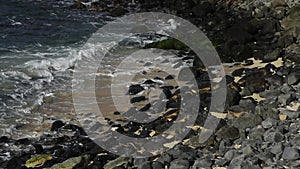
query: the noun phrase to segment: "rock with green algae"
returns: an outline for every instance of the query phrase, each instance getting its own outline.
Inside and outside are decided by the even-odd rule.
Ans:
[[[33,168],[43,166],[45,162],[52,159],[53,157],[51,155],[45,154],[41,154],[43,155],[36,155],[32,157],[26,161],[25,166],[28,168]]]
[[[67,160],[61,163],[56,164],[49,168],[50,169],[73,169],[73,167],[74,167],[81,162],[83,158],[86,158],[84,157],[80,156],[78,157],[74,157]]]
[[[112,169],[119,166],[126,164],[130,162],[130,158],[121,156],[122,157],[118,157],[117,159],[111,161],[106,164],[105,164],[103,168],[106,169]]]
[[[167,39],[165,40],[164,40],[156,42],[151,43],[146,45],[145,48],[154,48],[165,49],[169,49],[182,50],[187,49],[187,46],[183,43],[180,41],[176,39]]]

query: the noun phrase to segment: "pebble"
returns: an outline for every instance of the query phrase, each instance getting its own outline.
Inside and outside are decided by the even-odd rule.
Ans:
[[[240,134],[239,136],[239,132],[238,128],[231,126],[227,126],[223,127],[217,131],[215,135],[216,135],[216,139],[219,141],[225,139],[231,139],[233,140],[239,138]]]
[[[248,146],[242,148],[242,150],[243,154],[244,154],[249,156],[254,154],[254,153],[251,146],[250,145],[246,145]]]
[[[266,129],[268,129],[276,125],[276,121],[274,119],[268,118],[262,122],[262,127]]]
[[[274,142],[281,142],[284,138],[284,137],[280,132],[276,131],[267,131],[264,135],[264,140],[267,142],[273,143]]]
[[[299,83],[300,79],[300,75],[299,72],[293,72],[289,74],[287,78],[287,83],[290,85],[297,85],[295,84]]]
[[[171,80],[175,78],[175,75],[169,75],[165,77],[165,80]]]
[[[156,161],[152,162],[148,161],[144,163],[143,163],[140,168],[141,169],[163,169],[164,167],[164,165],[160,162]]]
[[[177,159],[173,160],[170,164],[170,168],[168,169],[189,169],[190,165],[188,160],[182,159]]]
[[[273,154],[278,155],[276,154],[281,154],[283,149],[283,147],[282,143],[276,143],[271,146],[271,150],[270,150]]]
[[[58,129],[59,129],[65,125],[62,121],[58,120],[54,122],[53,122],[51,127],[51,131],[58,131]]]
[[[279,58],[281,54],[281,50],[277,48],[278,49],[273,50],[270,54],[269,52],[268,54],[264,56],[262,60],[265,62],[270,62],[275,61]]]
[[[224,106],[229,107],[230,107],[234,105],[238,105],[240,101],[241,97],[240,93],[236,90],[229,88],[227,88],[227,94],[226,105]]]
[[[246,155],[244,154],[240,155],[234,157],[229,164],[227,169],[242,169],[242,164],[245,159]]]
[[[273,0],[271,6],[272,8],[283,7],[287,6],[287,2],[286,4],[285,0]]]
[[[173,96],[172,93],[169,89],[165,88],[164,88],[161,95],[158,97],[162,100],[165,99],[169,99]]]
[[[144,96],[137,96],[139,97],[135,97],[130,99],[130,103],[134,103],[146,100],[146,97]]]
[[[291,143],[295,146],[300,146],[300,136],[296,136],[296,137],[292,139]]]
[[[247,113],[243,115],[233,121],[233,126],[234,126],[240,130],[241,131],[247,128],[251,128],[256,126],[260,124],[261,124],[262,120],[261,117],[255,114],[249,113]]]
[[[286,115],[289,119],[297,119],[300,115],[300,111],[296,111],[284,110],[280,110],[280,114],[282,115]]]
[[[299,152],[296,148],[290,147],[285,147],[282,155],[282,158],[286,160],[295,160],[299,159],[300,155],[299,157]]]
[[[135,95],[139,93],[145,89],[140,85],[138,84],[134,84],[136,85],[132,85],[129,87],[128,94],[131,95]]]
[[[187,67],[182,67],[179,72],[178,77],[177,77],[179,81],[190,81],[194,79],[195,78],[191,70],[191,68]]]
[[[237,151],[235,150],[229,150],[229,151],[225,153],[224,157],[227,161],[231,161],[235,156],[237,153]]]
[[[197,159],[192,167],[193,168],[211,168],[212,164],[212,160],[209,158],[204,158],[206,157],[198,159]]]
[[[292,100],[292,96],[289,92],[288,94],[285,94],[278,96],[278,102],[284,106],[285,106],[291,102]]]

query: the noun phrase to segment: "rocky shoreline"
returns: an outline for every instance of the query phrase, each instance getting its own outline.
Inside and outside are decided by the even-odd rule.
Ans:
[[[190,21],[201,28],[207,35],[215,46],[223,62],[234,62],[235,69],[226,75],[227,87],[227,96],[225,113],[213,115],[221,121],[212,136],[204,143],[199,143],[198,136],[204,129],[203,124],[208,114],[211,96],[210,81],[201,61],[195,58],[194,53],[172,40],[162,42],[151,44],[148,48],[159,48],[172,50],[179,59],[174,62],[174,67],[179,67],[184,62],[192,62],[190,69],[194,73],[199,89],[196,90],[201,99],[199,114],[191,131],[182,143],[178,143],[171,149],[161,155],[145,159],[133,159],[112,154],[104,150],[91,140],[80,126],[59,121],[54,122],[50,131],[36,140],[26,139],[13,140],[6,136],[0,137],[0,168],[48,168],[52,169],[65,168],[116,169],[127,168],[158,169],[162,168],[181,169],[213,168],[218,169],[226,168],[230,169],[243,168],[259,169],[284,168],[300,168],[300,162],[300,64],[300,52],[299,48],[300,30],[300,4],[296,1],[275,0],[250,2],[246,1],[232,1],[162,0],[142,0],[134,3],[125,1],[77,1],[71,8],[107,12],[114,16],[121,16],[129,12],[140,11],[158,11],[177,15]],[[187,87],[179,89],[174,86],[162,85],[156,81],[164,82],[175,78],[171,76],[151,78],[131,86],[128,90],[132,103],[145,101],[147,97],[136,95],[150,86],[160,89],[164,94],[167,105],[167,112],[157,120],[148,124],[140,124],[124,121],[125,125],[119,125],[107,118],[108,123],[119,132],[132,137],[151,137],[163,131],[171,125],[178,115],[178,110],[182,101],[182,95],[181,90],[187,93],[194,91],[195,89]],[[152,108],[148,104],[139,109],[146,111]],[[113,146],[119,146],[113,144],[113,140],[109,140]],[[124,113],[130,114],[130,110]],[[115,112],[117,116],[121,112]],[[187,81],[190,79],[181,79]]]

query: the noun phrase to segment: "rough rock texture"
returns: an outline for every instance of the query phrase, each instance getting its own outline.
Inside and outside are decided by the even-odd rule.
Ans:
[[[15,140],[5,136],[0,137],[0,168],[25,168],[25,165],[40,168],[51,167],[65,164],[74,168],[151,168],[187,169],[192,168],[215,168],[220,167],[232,169],[241,168],[299,168],[300,122],[300,102],[299,35],[299,15],[300,8],[298,1],[286,0],[231,1],[165,0],[140,0],[135,4],[121,1],[77,1],[72,7],[77,9],[94,10],[101,12],[108,12],[113,16],[122,16],[136,6],[140,7],[135,10],[144,11],[158,11],[174,14],[189,20],[203,30],[215,46],[223,62],[242,62],[231,67],[239,67],[226,77],[227,85],[227,100],[224,112],[209,112],[210,105],[214,105],[211,101],[212,88],[208,74],[200,60],[195,59],[194,53],[185,46],[171,40],[155,42],[147,47],[177,51],[176,56],[178,60],[173,62],[175,68],[179,68],[191,59],[189,68],[182,69],[182,74],[189,69],[195,76],[198,88],[186,86],[179,89],[177,85],[165,86],[150,78],[128,87],[127,95],[130,95],[132,104],[147,103],[142,105],[139,110],[148,113],[136,115],[138,111],[134,107],[125,112],[115,112],[114,115],[119,116],[123,114],[129,117],[144,119],[158,111],[163,115],[150,123],[139,123],[131,121],[106,119],[108,124],[120,133],[131,137],[142,138],[155,136],[167,130],[176,119],[182,102],[192,107],[195,103],[189,98],[195,93],[199,94],[200,98],[199,112],[194,126],[189,126],[190,131],[183,142],[177,144],[160,156],[144,159],[133,159],[125,157],[119,157],[104,150],[87,137],[83,129],[79,126],[60,121],[53,122],[51,130],[36,140],[24,139]],[[160,102],[147,102],[151,99],[141,95],[149,89],[161,90],[160,99],[166,104],[166,109],[158,109]],[[205,128],[205,119],[212,116],[221,120],[215,129]],[[177,76],[169,75],[155,78],[161,81],[173,80]],[[123,145],[117,144],[114,139],[106,141],[109,146],[130,146],[130,144]],[[205,141],[199,140],[200,133],[212,134]],[[191,77],[181,76],[181,80],[189,82]],[[282,64],[268,63],[282,59]],[[102,124],[95,124],[91,129],[98,129]],[[262,63],[253,66],[254,62],[258,58]],[[153,64],[146,63],[145,67]],[[145,70],[142,74],[148,74]],[[174,137],[171,133],[168,137]]]

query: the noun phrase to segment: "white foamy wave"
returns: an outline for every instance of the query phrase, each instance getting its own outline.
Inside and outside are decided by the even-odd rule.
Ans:
[[[28,80],[32,78],[30,77],[26,74],[24,72],[16,71],[3,71],[5,72],[0,72],[0,78],[3,79],[1,78],[5,79],[9,79],[13,78],[15,80],[22,79],[26,79]]]

